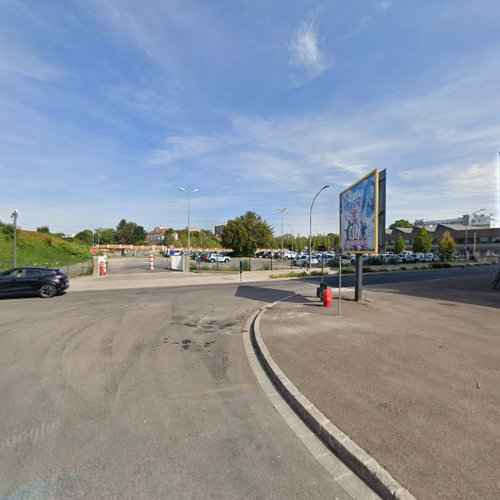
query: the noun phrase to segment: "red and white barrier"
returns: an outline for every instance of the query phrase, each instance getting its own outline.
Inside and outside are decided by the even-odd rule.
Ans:
[[[154,269],[154,256],[152,253],[150,256],[150,270],[153,271]]]

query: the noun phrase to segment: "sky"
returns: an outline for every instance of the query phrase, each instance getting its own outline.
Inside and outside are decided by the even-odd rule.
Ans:
[[[191,226],[208,228],[252,210],[263,216],[279,235],[282,229],[279,208],[285,208],[284,232],[309,234],[309,209],[315,193],[327,184],[313,207],[313,234],[338,231],[338,193],[374,168],[387,169],[387,221],[450,218],[482,209],[500,216],[500,119],[500,4],[495,0],[418,0],[324,0],[65,0],[27,1],[0,0],[0,220],[7,221],[14,207],[20,211],[19,224],[28,230],[48,224],[52,231],[71,233],[87,228],[114,227],[123,217],[150,229],[156,226],[186,227],[187,223],[187,196],[178,187],[200,190],[191,196]]]

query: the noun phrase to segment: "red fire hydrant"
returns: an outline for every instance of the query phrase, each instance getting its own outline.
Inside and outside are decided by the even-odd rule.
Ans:
[[[331,289],[327,288],[326,288],[323,293],[322,299],[325,307],[329,307],[332,305],[333,301],[333,299]]]
[[[105,267],[106,265],[104,261],[102,261],[100,262],[99,271],[99,275],[100,277],[104,277],[105,275]]]

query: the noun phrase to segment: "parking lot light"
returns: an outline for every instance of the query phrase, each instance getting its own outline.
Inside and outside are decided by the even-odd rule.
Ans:
[[[312,202],[310,209],[310,225],[309,246],[309,271],[311,271],[311,256],[312,236],[312,211],[314,203],[319,194],[325,189],[331,187],[328,185],[324,185],[318,192],[315,196]]]
[[[196,188],[191,191],[186,189],[182,187],[178,188],[185,193],[187,194],[188,198],[188,261],[189,263],[191,249],[190,238],[190,200],[191,194],[200,191]]]
[[[283,234],[283,219],[284,213],[288,210],[287,208],[283,208],[283,209],[278,208],[277,210],[280,212],[281,212],[281,244],[282,242],[281,249],[281,257],[283,260],[284,253]]]
[[[14,228],[13,237],[13,268],[17,267],[17,220],[19,212],[16,208],[12,213],[11,217],[13,220],[13,230]]]
[[[465,257],[467,262],[469,260],[468,241],[468,228],[471,223],[472,218],[477,214],[486,210],[483,208],[474,212],[470,215],[467,216],[468,218],[466,226],[465,243]],[[475,253],[475,248],[474,251]]]

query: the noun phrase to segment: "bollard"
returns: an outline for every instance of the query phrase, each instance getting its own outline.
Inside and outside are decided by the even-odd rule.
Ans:
[[[150,270],[153,271],[154,269],[154,256],[152,253],[150,256]]]
[[[333,299],[331,289],[328,288],[324,290],[322,298],[323,300],[323,304],[325,307],[329,307],[332,305],[333,301]]]
[[[100,277],[104,277],[105,275],[105,263],[102,259],[102,261],[100,261],[99,270],[99,275]]]

